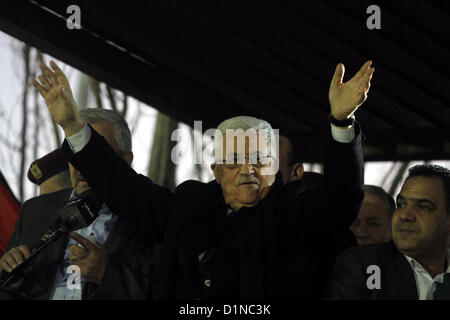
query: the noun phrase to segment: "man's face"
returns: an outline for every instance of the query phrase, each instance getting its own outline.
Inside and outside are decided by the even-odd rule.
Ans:
[[[289,164],[289,155],[294,152],[292,144],[289,139],[285,136],[279,134],[279,169],[281,173],[283,181],[283,184],[287,184],[288,182],[300,180],[303,176],[304,170],[303,164],[301,162],[297,162],[292,165]]]
[[[117,153],[118,151],[115,143],[114,134],[114,125],[110,122],[99,122],[97,123],[90,124],[96,131],[98,133],[104,137]],[[77,170],[69,163],[70,174],[72,185],[75,190],[76,194],[78,195],[87,190],[91,188],[90,187],[87,182]]]
[[[249,139],[245,138],[243,134],[238,134],[234,144],[234,152],[230,152],[226,153],[226,135],[223,136],[224,156],[224,164],[212,164],[211,167],[214,173],[216,180],[221,186],[226,203],[236,210],[243,206],[253,207],[267,194],[275,179],[275,174],[267,175],[262,174],[261,170],[269,165],[254,160],[258,157],[267,157],[268,149],[266,141],[259,143],[259,136],[256,143],[249,143]],[[243,150],[238,150],[237,139],[245,139],[245,152],[242,153]],[[233,159],[233,164],[226,164],[226,159]],[[240,158],[243,163],[241,164],[237,163]]]
[[[350,227],[357,240],[359,246],[377,243],[391,241],[391,217],[388,206],[380,196],[370,193],[366,193],[362,205],[360,212],[358,216]]]
[[[445,249],[447,245],[450,226],[449,216],[446,211],[445,191],[441,179],[434,177],[429,177],[417,176],[406,180],[397,198],[397,209],[393,215],[392,236],[396,247],[403,253],[415,259],[430,256]]]

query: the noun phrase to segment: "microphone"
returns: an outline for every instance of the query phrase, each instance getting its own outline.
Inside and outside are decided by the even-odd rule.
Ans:
[[[50,226],[48,230],[31,249],[31,253],[40,247],[51,238],[53,239],[56,235],[60,236],[60,234],[79,230],[88,226],[98,217],[98,212],[103,204],[91,190],[87,190],[74,199],[70,200],[59,212],[59,216],[54,223]]]
[[[98,216],[98,212],[103,204],[95,194],[90,190],[88,190],[79,195],[79,197],[68,202],[64,208],[59,212],[59,217],[55,223],[57,227],[60,223],[65,227],[67,232],[74,231],[84,228],[90,225]]]
[[[30,247],[31,255],[18,266],[9,273],[4,270],[0,275],[0,284],[4,286],[8,285],[12,288],[19,288],[23,283],[23,272],[32,261],[48,244],[57,239],[62,235],[66,233],[79,230],[88,226],[98,217],[98,213],[103,203],[99,199],[91,190],[88,190],[80,194],[78,198],[71,200],[59,211],[59,216],[54,223],[50,226],[48,230],[31,249]]]

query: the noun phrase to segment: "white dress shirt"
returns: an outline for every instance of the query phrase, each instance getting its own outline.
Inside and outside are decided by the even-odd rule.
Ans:
[[[433,295],[436,288],[436,283],[443,283],[443,278],[445,273],[450,273],[450,248],[447,255],[447,267],[446,272],[437,275],[433,278],[423,266],[413,258],[404,255],[414,272],[416,284],[419,300],[433,300]]]

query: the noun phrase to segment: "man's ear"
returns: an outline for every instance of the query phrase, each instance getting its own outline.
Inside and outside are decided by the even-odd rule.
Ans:
[[[130,166],[134,158],[133,152],[131,151],[129,152],[125,155],[122,157],[125,162]]]
[[[212,163],[211,166],[211,168],[214,174],[216,182],[220,184],[222,174],[221,173],[221,169],[216,163]]]
[[[291,167],[290,177],[290,181],[294,181],[299,180],[301,179],[304,173],[304,167],[302,163],[298,162]]]

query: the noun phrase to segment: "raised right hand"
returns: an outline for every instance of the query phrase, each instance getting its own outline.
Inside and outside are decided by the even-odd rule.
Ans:
[[[0,259],[0,272],[7,271],[8,273],[10,272],[21,263],[31,255],[31,252],[29,248],[25,245],[21,245],[19,246],[11,249],[3,255]]]
[[[370,67],[372,63],[369,59],[361,68],[350,80],[344,83],[343,80],[345,69],[343,64],[341,63],[337,66],[332,80],[330,85],[329,94],[329,99],[331,108],[331,112],[334,117],[339,120],[345,120],[352,116],[359,107],[367,98],[367,94],[370,87],[370,82],[375,69]]]
[[[44,64],[45,63],[40,62],[40,67],[43,73],[38,76],[39,81],[35,79],[31,79],[33,85],[44,99],[54,121],[62,127],[66,136],[70,136],[80,131],[84,125],[80,119],[77,104],[74,99],[71,88],[66,76],[53,60],[50,64],[53,70],[53,71]]]

